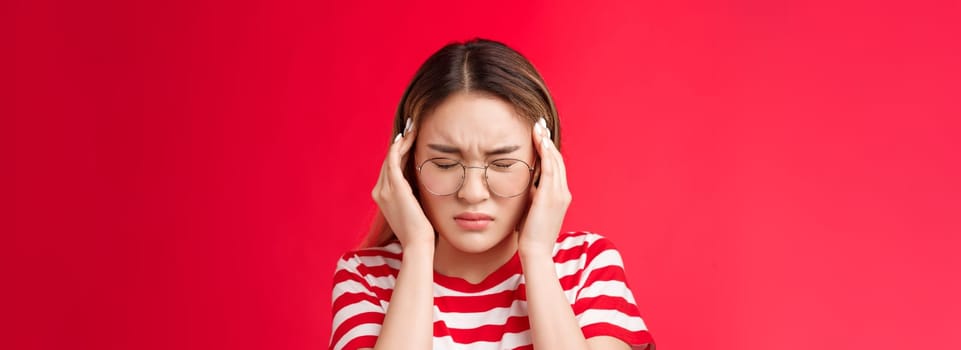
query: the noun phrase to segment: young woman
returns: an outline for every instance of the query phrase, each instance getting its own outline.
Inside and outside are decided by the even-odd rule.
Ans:
[[[627,285],[620,255],[608,239],[590,232],[560,233],[562,222],[571,199],[560,149],[560,127],[554,103],[540,75],[528,61],[517,52],[498,42],[478,39],[461,44],[449,44],[431,56],[418,71],[403,96],[394,121],[394,137],[372,194],[380,210],[364,248],[346,253],[338,263],[333,290],[332,349],[606,349],[653,348],[653,343]]]

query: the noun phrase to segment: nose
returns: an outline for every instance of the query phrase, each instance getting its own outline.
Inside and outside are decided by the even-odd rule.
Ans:
[[[490,194],[485,177],[485,168],[481,167],[465,167],[465,175],[464,182],[458,192],[458,197],[470,203],[480,202],[489,198]]]

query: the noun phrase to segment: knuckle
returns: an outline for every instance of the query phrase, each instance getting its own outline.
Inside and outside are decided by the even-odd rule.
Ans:
[[[385,200],[389,195],[388,190],[382,187],[379,186],[372,191],[372,196],[375,201],[381,202]]]
[[[543,177],[544,176],[552,176],[554,172],[552,168],[550,167],[543,167],[541,171]]]

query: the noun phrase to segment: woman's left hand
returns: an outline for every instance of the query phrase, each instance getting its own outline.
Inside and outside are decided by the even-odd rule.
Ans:
[[[549,132],[543,119],[534,125],[532,135],[536,149],[540,157],[540,178],[537,186],[531,188],[532,200],[529,211],[523,223],[518,240],[518,248],[521,254],[545,254],[551,257],[555,242],[559,234],[567,210],[572,199],[568,186],[566,176],[566,169],[561,155],[551,140]]]

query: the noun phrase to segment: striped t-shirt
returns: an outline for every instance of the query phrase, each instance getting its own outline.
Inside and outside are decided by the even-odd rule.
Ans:
[[[517,253],[510,260],[476,285],[462,279],[434,273],[433,349],[532,349],[523,273]],[[575,232],[560,235],[554,248],[553,259],[559,280],[585,338],[604,335],[614,337],[634,346],[653,342],[626,281],[621,256],[609,240],[595,233]],[[333,313],[331,349],[354,349],[374,346],[387,310],[402,257],[401,246],[397,241],[384,246],[348,252],[338,262],[333,282]]]

